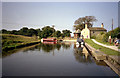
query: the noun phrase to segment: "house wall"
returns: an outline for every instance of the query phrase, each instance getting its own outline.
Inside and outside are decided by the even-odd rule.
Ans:
[[[86,38],[90,39],[90,30],[87,28],[83,29],[81,32],[81,36],[82,34],[84,38]]]
[[[95,31],[97,30],[91,30],[90,33],[90,37],[95,36],[96,36],[102,32],[106,33],[107,32],[103,30],[99,31],[101,30],[97,31],[99,30]]]

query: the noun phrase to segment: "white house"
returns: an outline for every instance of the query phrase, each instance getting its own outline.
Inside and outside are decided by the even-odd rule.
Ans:
[[[85,24],[85,28],[81,31],[81,35],[85,38],[91,39],[90,38],[93,36],[97,36],[95,35],[102,33],[100,32],[106,33],[107,31],[104,27],[103,22],[101,26],[102,27],[89,27],[88,29],[87,24]]]

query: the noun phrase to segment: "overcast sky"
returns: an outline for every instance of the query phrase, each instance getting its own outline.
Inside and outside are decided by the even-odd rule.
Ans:
[[[75,20],[76,20],[80,17],[89,16],[95,16],[98,21],[94,23],[93,27],[100,27],[102,22],[104,25],[104,26],[108,31],[111,30],[112,21],[112,17],[114,21],[114,28],[118,27],[118,2],[3,2],[2,5],[2,20],[3,24],[2,27],[3,29],[12,30],[18,30],[23,27],[34,28],[34,29],[41,28],[47,25],[55,25],[55,29],[58,30],[68,29],[72,31],[73,33],[73,27]]]

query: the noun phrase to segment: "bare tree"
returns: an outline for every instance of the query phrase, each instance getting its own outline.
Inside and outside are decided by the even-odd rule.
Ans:
[[[79,29],[82,30],[85,26],[86,22],[88,24],[88,28],[93,26],[93,22],[97,21],[98,20],[94,17],[96,16],[87,16],[79,18],[73,23],[76,25],[73,26],[75,30]]]

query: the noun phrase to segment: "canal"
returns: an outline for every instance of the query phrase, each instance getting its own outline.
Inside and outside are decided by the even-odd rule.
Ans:
[[[102,61],[96,61],[87,51],[84,46],[80,47],[76,46],[77,45],[73,42],[67,42],[63,43],[64,42],[55,44],[51,43],[47,44],[47,43],[44,44],[42,43],[28,47],[14,50],[10,51],[6,53],[3,53],[2,62],[2,75],[5,76],[118,76],[115,72]]]

